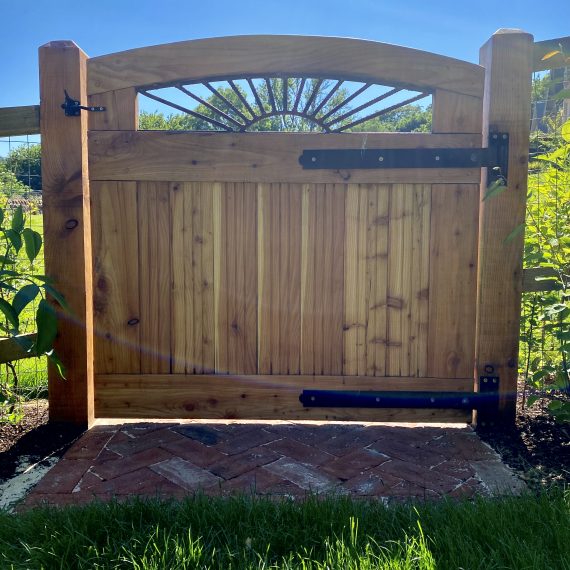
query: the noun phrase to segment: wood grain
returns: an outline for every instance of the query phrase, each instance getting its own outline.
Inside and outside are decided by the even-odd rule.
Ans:
[[[344,38],[273,35],[259,35],[203,39],[135,49],[94,58],[89,61],[88,91],[89,95],[122,88],[146,86],[219,78],[261,77],[269,75],[308,76],[338,78],[392,85],[415,87],[421,90],[439,88],[482,97],[484,73],[479,66],[447,57],[408,48],[370,41]]]
[[[92,131],[89,136],[89,157],[92,180],[181,181],[245,182],[332,183],[375,183],[379,182],[424,183],[480,183],[480,169],[387,169],[380,171],[374,169],[340,170],[303,170],[298,160],[304,149],[365,148],[443,148],[471,148],[481,146],[481,136],[470,134],[381,133],[357,134],[353,133],[331,134],[294,133],[211,133],[112,131]]]
[[[396,378],[386,378],[274,375],[256,376],[116,375],[103,375],[96,378],[96,411],[98,417],[259,419],[317,419],[371,421],[468,421],[472,415],[463,411],[447,410],[370,409],[342,408],[303,408],[298,399],[302,389],[361,390],[454,390],[460,392],[472,390],[472,379]]]
[[[140,339],[139,268],[139,235],[137,219],[137,193],[136,182],[94,182],[91,186],[93,234],[94,319],[95,333],[95,373],[135,373],[141,370]]]
[[[40,134],[40,105],[32,105],[30,106],[8,107],[0,108],[0,137],[5,137],[23,135]]]
[[[72,42],[63,41],[49,43],[39,48],[41,115],[44,249],[46,274],[54,279],[55,287],[65,296],[74,318],[59,318],[55,350],[66,367],[68,380],[64,382],[53,367],[49,367],[49,413],[51,421],[65,421],[87,426],[93,422],[93,289],[90,198],[87,156],[87,118],[85,114],[68,121],[62,116],[61,99],[64,89],[79,99],[83,105],[87,103],[86,76],[87,56]]]
[[[89,113],[89,131],[102,130],[114,130],[119,131],[128,130],[138,130],[139,113],[137,93],[135,89],[131,88],[125,88],[89,96],[89,105],[106,107],[104,112],[93,112]]]
[[[531,96],[531,78],[533,51],[533,39],[531,35],[518,31],[499,30],[481,49],[480,59],[486,70],[486,82],[484,108],[483,137],[487,137],[490,129],[509,133],[509,168],[507,190],[492,199],[482,201],[479,230],[476,353],[477,376],[482,375],[485,365],[492,365],[500,378],[501,406],[504,420],[512,422],[515,416],[515,399],[517,380],[519,328],[522,279],[523,233],[508,241],[506,237],[525,220],[528,168],[529,113]],[[486,183],[484,178],[481,187],[481,198],[486,194]]]

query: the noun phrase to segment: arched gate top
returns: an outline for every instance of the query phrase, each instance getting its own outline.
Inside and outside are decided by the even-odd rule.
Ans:
[[[88,94],[92,95],[125,88],[149,89],[186,82],[211,81],[236,78],[270,76],[338,78],[397,86],[424,92],[439,89],[481,98],[483,93],[484,70],[481,66],[440,55],[404,47],[367,40],[330,37],[273,35],[255,35],[200,39],[135,49],[88,59]]]

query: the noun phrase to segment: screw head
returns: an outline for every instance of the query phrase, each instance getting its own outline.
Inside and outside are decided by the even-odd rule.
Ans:
[[[378,159],[379,162],[383,162],[384,161],[384,157],[383,156],[379,156]]]
[[[317,158],[314,156],[311,157],[311,162],[313,162],[313,163],[317,161]]]

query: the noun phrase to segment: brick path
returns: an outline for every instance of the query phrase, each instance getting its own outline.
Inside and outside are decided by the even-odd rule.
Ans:
[[[44,502],[56,504],[84,503],[97,498],[101,500],[137,495],[141,496],[180,497],[199,491],[206,494],[221,495],[243,492],[264,495],[302,497],[309,493],[348,494],[359,497],[408,498],[469,497],[497,492],[516,492],[522,485],[470,428],[389,426],[376,424],[305,423],[213,422],[131,423],[95,426],[77,441],[25,499],[22,509]]]

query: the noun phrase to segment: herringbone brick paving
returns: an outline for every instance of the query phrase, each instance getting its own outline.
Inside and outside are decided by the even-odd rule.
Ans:
[[[349,424],[329,423],[321,425],[287,422],[264,423],[214,422],[190,423],[131,423],[95,426],[69,449],[64,457],[40,482],[23,503],[23,509],[44,502],[57,504],[84,503],[96,498],[103,500],[133,496],[181,497],[197,492],[213,495],[226,495],[241,492],[301,498],[309,493],[331,493],[365,497],[432,499],[444,496],[467,497],[497,491],[515,491],[521,486],[491,449],[484,444],[470,428],[392,426],[373,424]],[[478,471],[485,473],[486,481]]]

